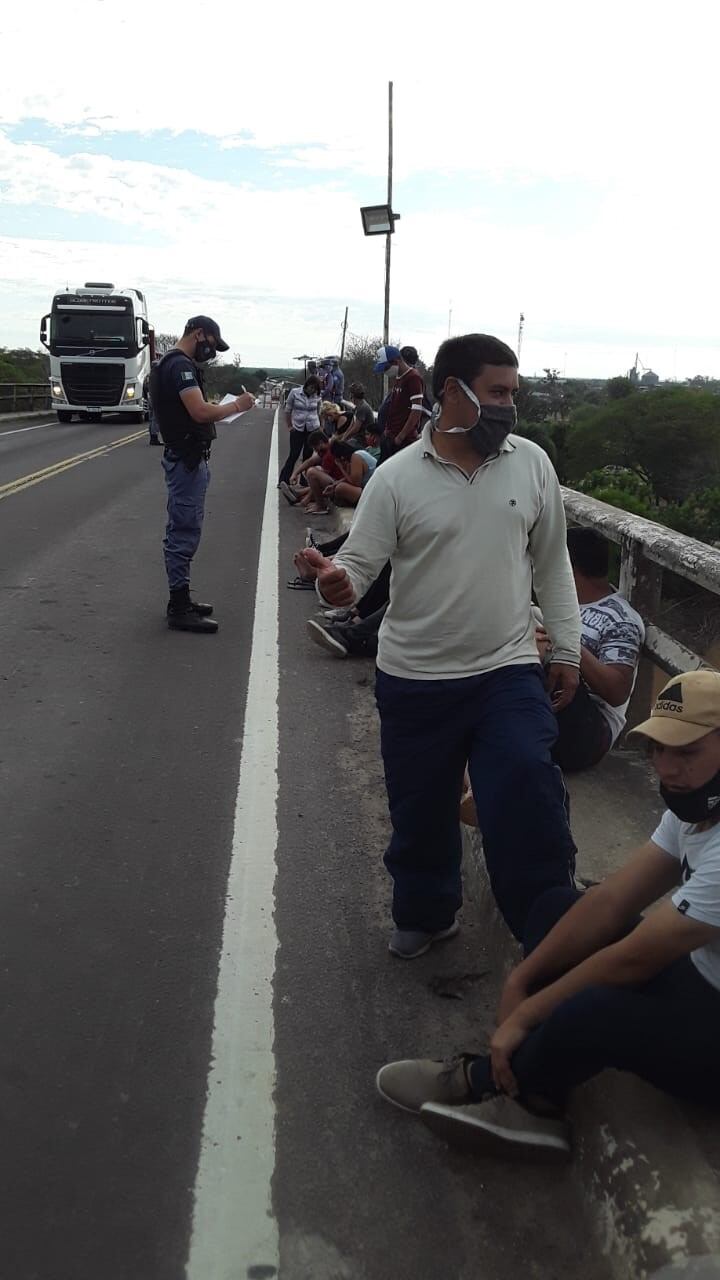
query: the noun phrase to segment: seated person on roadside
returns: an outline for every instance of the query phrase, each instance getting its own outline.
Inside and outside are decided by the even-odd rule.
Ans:
[[[549,1159],[566,1157],[570,1148],[565,1108],[572,1090],[605,1069],[631,1072],[673,1096],[717,1104],[720,1075],[720,672],[703,670],[676,676],[660,692],[649,719],[631,732],[645,736],[666,810],[651,839],[633,854],[626,866],[583,894],[570,887],[549,889],[532,907],[524,934],[525,958],[507,978],[498,1009],[497,1026],[487,1055],[462,1054],[451,1064],[420,1060],[391,1063],[380,1070],[376,1084],[382,1096],[403,1109],[415,1112],[442,1138],[468,1143],[484,1154],[543,1154]],[[669,894],[673,895],[643,919],[639,914]]]
[[[554,761],[566,772],[578,771],[597,765],[615,743],[624,729],[626,711],[634,686],[645,633],[644,623],[639,615],[609,582],[609,551],[607,541],[595,530],[588,528],[570,528],[567,534],[567,544],[577,590],[582,626],[581,638],[580,685],[571,703],[557,714],[559,736],[552,753]],[[546,634],[540,627],[537,634],[540,652],[546,645]]]
[[[320,425],[328,440],[335,435],[342,435],[351,424],[353,417],[353,411],[342,408],[338,405],[324,400],[320,407]]]
[[[310,457],[303,463],[296,466],[289,486],[283,488],[284,495],[292,505],[300,505],[308,514],[327,514],[328,508],[323,496],[325,490],[338,481],[344,480],[344,475],[330,448],[331,442],[322,430],[316,430],[309,435],[308,442],[313,451]],[[295,483],[302,474],[307,479],[308,487],[303,491],[296,488]]]
[[[343,441],[352,442],[356,445],[365,448],[368,442],[368,435],[373,434],[375,426],[375,416],[371,407],[365,398],[365,387],[359,383],[353,383],[350,388],[350,393],[354,409],[352,420],[343,432],[341,437]]]
[[[377,464],[375,458],[364,449],[355,448],[350,444],[336,438],[330,442],[330,451],[342,473],[344,478],[325,488],[323,496],[325,500],[331,499],[338,504],[356,507],[364,488],[374,473]]]

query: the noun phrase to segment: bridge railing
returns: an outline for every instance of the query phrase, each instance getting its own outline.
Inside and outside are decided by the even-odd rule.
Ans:
[[[619,590],[646,622],[645,661],[641,666],[628,718],[629,724],[638,723],[647,713],[658,684],[657,668],[668,675],[714,665],[681,640],[658,625],[656,620],[661,611],[664,573],[669,572],[712,594],[711,609],[717,608],[720,628],[720,578],[720,549],[684,535],[657,523],[629,513],[569,488],[563,488],[563,497],[568,524],[594,528],[620,549]]]
[[[47,382],[41,383],[0,383],[0,414],[7,413],[16,413],[37,410],[49,409],[51,405],[50,389]]]

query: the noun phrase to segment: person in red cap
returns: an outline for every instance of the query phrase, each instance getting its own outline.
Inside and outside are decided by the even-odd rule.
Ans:
[[[190,319],[179,342],[153,368],[150,381],[151,400],[157,425],[165,447],[162,460],[168,495],[167,507],[168,519],[163,547],[170,594],[166,619],[170,629],[207,633],[217,632],[219,623],[211,618],[213,606],[192,601],[190,594],[190,564],[199,545],[204,515],[205,497],[210,477],[208,464],[216,422],[253,407],[255,397],[245,392],[229,404],[217,405],[207,403],[202,386],[201,368],[219,353],[229,349],[216,322],[209,317],[200,315]]]
[[[570,1149],[565,1107],[572,1089],[605,1069],[628,1071],[675,1096],[717,1104],[720,1075],[720,672],[705,670],[675,676],[660,692],[649,719],[631,731],[646,737],[666,811],[653,835],[620,870],[583,894],[571,888],[552,888],[537,901],[528,919],[524,937],[525,958],[505,982],[489,1055],[462,1054],[450,1064],[411,1059],[386,1065],[378,1074],[376,1087],[385,1099],[420,1116],[435,1133],[489,1154],[531,1153],[551,1159],[566,1158]],[[638,914],[657,902],[661,903],[644,919]]]

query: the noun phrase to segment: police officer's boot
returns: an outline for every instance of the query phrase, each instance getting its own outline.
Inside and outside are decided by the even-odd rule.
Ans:
[[[168,628],[186,631],[209,633],[215,633],[218,629],[218,622],[200,613],[191,600],[188,586],[170,592],[170,599],[167,609]]]

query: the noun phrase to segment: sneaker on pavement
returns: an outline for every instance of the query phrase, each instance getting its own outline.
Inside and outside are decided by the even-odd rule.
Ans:
[[[345,659],[348,655],[348,650],[342,639],[339,628],[331,625],[326,626],[312,619],[307,622],[308,634],[313,641],[337,657]]]
[[[350,621],[354,615],[354,608],[335,608],[329,607],[322,609],[322,612],[325,622],[336,624],[342,624]]]
[[[468,1080],[467,1069],[476,1055],[464,1053],[446,1061],[420,1060],[403,1060],[384,1065],[376,1076],[376,1089],[385,1100],[405,1111],[419,1113],[424,1104],[432,1102],[453,1106],[471,1102],[473,1097]]]
[[[567,1162],[571,1152],[568,1123],[563,1119],[536,1115],[511,1098],[502,1095],[485,1101],[464,1105],[448,1105],[434,1100],[422,1105],[420,1113],[422,1121],[436,1134],[448,1142],[480,1155],[501,1156],[557,1162]]]
[[[388,949],[393,955],[406,959],[416,958],[426,953],[435,943],[454,937],[459,931],[459,923],[455,920],[449,928],[434,933],[428,932],[395,929],[391,937]]]
[[[291,505],[297,505],[299,501],[298,496],[293,491],[288,483],[282,480],[278,485],[278,488],[286,499]]]

